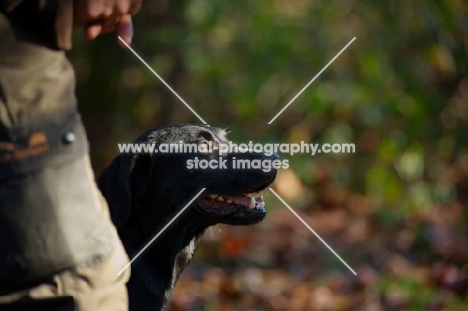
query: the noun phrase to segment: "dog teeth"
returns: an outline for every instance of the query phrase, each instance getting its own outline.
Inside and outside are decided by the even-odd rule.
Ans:
[[[231,199],[227,199],[226,202],[229,203],[234,203]]]
[[[217,201],[224,202],[224,198],[222,196],[218,196],[216,199]]]
[[[217,194],[213,194],[208,196],[211,197],[209,198],[215,199],[219,196]]]
[[[256,201],[254,197],[250,197],[251,201],[249,205],[249,207],[250,209],[254,209],[256,206]]]

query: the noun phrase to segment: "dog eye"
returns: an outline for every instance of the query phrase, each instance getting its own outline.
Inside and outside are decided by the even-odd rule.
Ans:
[[[208,141],[213,141],[213,136],[210,132],[206,132],[204,131],[200,133],[200,136]]]
[[[202,151],[206,151],[207,149],[206,145],[200,145],[199,149]]]

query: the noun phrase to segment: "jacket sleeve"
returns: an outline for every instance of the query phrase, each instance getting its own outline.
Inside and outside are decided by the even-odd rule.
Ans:
[[[0,0],[0,11],[6,14],[14,28],[24,30],[33,34],[32,37],[36,38],[42,44],[53,49],[62,50],[70,49],[72,45],[71,39],[73,28],[73,0]]]

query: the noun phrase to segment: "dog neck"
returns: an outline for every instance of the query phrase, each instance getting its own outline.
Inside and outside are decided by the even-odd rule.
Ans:
[[[181,273],[190,262],[198,246],[201,237],[208,226],[194,225],[180,218],[170,225],[141,255],[132,265],[131,277],[127,287],[129,291],[130,310],[167,310],[174,291],[175,285]],[[155,230],[147,230],[151,226],[137,213],[132,213],[128,225],[117,229],[128,254],[132,259],[146,244],[151,241],[170,219],[162,219],[158,221],[161,225]],[[142,210],[137,205],[134,210]]]

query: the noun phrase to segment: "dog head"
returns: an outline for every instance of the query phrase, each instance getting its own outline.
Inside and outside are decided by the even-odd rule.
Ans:
[[[218,128],[194,125],[178,125],[154,129],[140,136],[134,143],[158,147],[164,145],[191,145],[204,146],[188,153],[178,152],[160,152],[129,154],[119,154],[100,177],[98,183],[110,206],[112,220],[116,226],[125,226],[134,208],[138,210],[139,215],[150,223],[158,224],[169,215],[173,216],[183,208],[202,188],[207,188],[181,216],[208,226],[218,223],[224,223],[234,225],[250,225],[262,220],[266,213],[263,200],[259,193],[274,181],[277,172],[273,167],[269,170],[236,166],[239,160],[251,162],[256,161],[272,161],[278,158],[277,154],[268,156],[263,153],[253,152],[231,152],[220,154],[219,149],[220,144],[229,144],[225,132]]]

